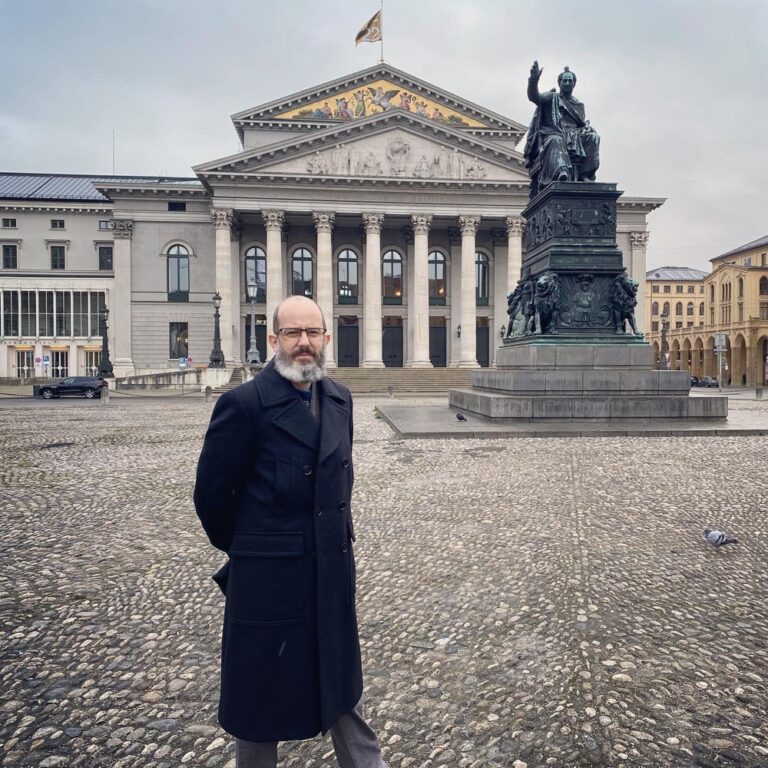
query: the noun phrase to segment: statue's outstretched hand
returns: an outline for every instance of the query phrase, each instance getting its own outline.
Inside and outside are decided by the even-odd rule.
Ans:
[[[543,72],[543,68],[539,68],[538,61],[534,61],[530,71],[530,75],[532,79],[538,81],[540,77]]]

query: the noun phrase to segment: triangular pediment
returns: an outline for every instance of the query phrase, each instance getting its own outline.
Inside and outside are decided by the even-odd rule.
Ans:
[[[521,154],[477,137],[469,136],[453,126],[438,124],[428,118],[403,111],[379,113],[349,124],[331,126],[322,131],[245,152],[195,167],[195,171],[203,178],[226,174],[246,176],[296,176],[322,178],[374,177],[384,180],[420,179],[446,183],[457,182],[487,182],[529,183]]]
[[[440,124],[445,124],[473,133],[492,135],[520,140],[527,127],[386,64],[382,63],[368,69],[299,92],[235,114],[232,119],[241,137],[244,131],[254,127],[297,127],[322,128],[335,123],[348,123],[387,112],[400,111],[417,115]]]

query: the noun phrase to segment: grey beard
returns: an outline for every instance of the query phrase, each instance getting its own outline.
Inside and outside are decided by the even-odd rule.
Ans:
[[[314,383],[325,377],[325,344],[317,354],[317,360],[306,363],[300,363],[294,360],[278,343],[276,347],[274,356],[275,366],[279,374],[293,383]]]

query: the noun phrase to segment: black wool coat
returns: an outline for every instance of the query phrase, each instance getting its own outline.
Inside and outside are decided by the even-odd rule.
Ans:
[[[350,506],[353,478],[352,455],[352,399],[346,387],[327,378],[316,383],[320,414],[319,423],[299,397],[292,384],[279,375],[271,362],[251,381],[223,394],[215,405],[198,464],[194,500],[197,513],[212,545],[228,553],[229,561],[215,577],[226,594],[222,647],[219,722],[224,729],[238,738],[253,741],[304,740],[329,729],[340,716],[354,708],[362,693],[362,676],[355,606],[354,534]]]

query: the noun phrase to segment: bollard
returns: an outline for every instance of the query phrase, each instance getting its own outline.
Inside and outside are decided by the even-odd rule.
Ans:
[[[394,385],[388,385],[387,387],[389,396],[391,399],[394,395]]]
[[[763,395],[763,386],[759,385],[757,385],[755,391],[755,395],[756,399],[762,399]]]
[[[212,388],[209,384],[205,388],[205,401],[209,403],[212,399]]]
[[[100,405],[105,406],[109,404],[109,399],[110,391],[108,387],[101,388],[99,399]]]

